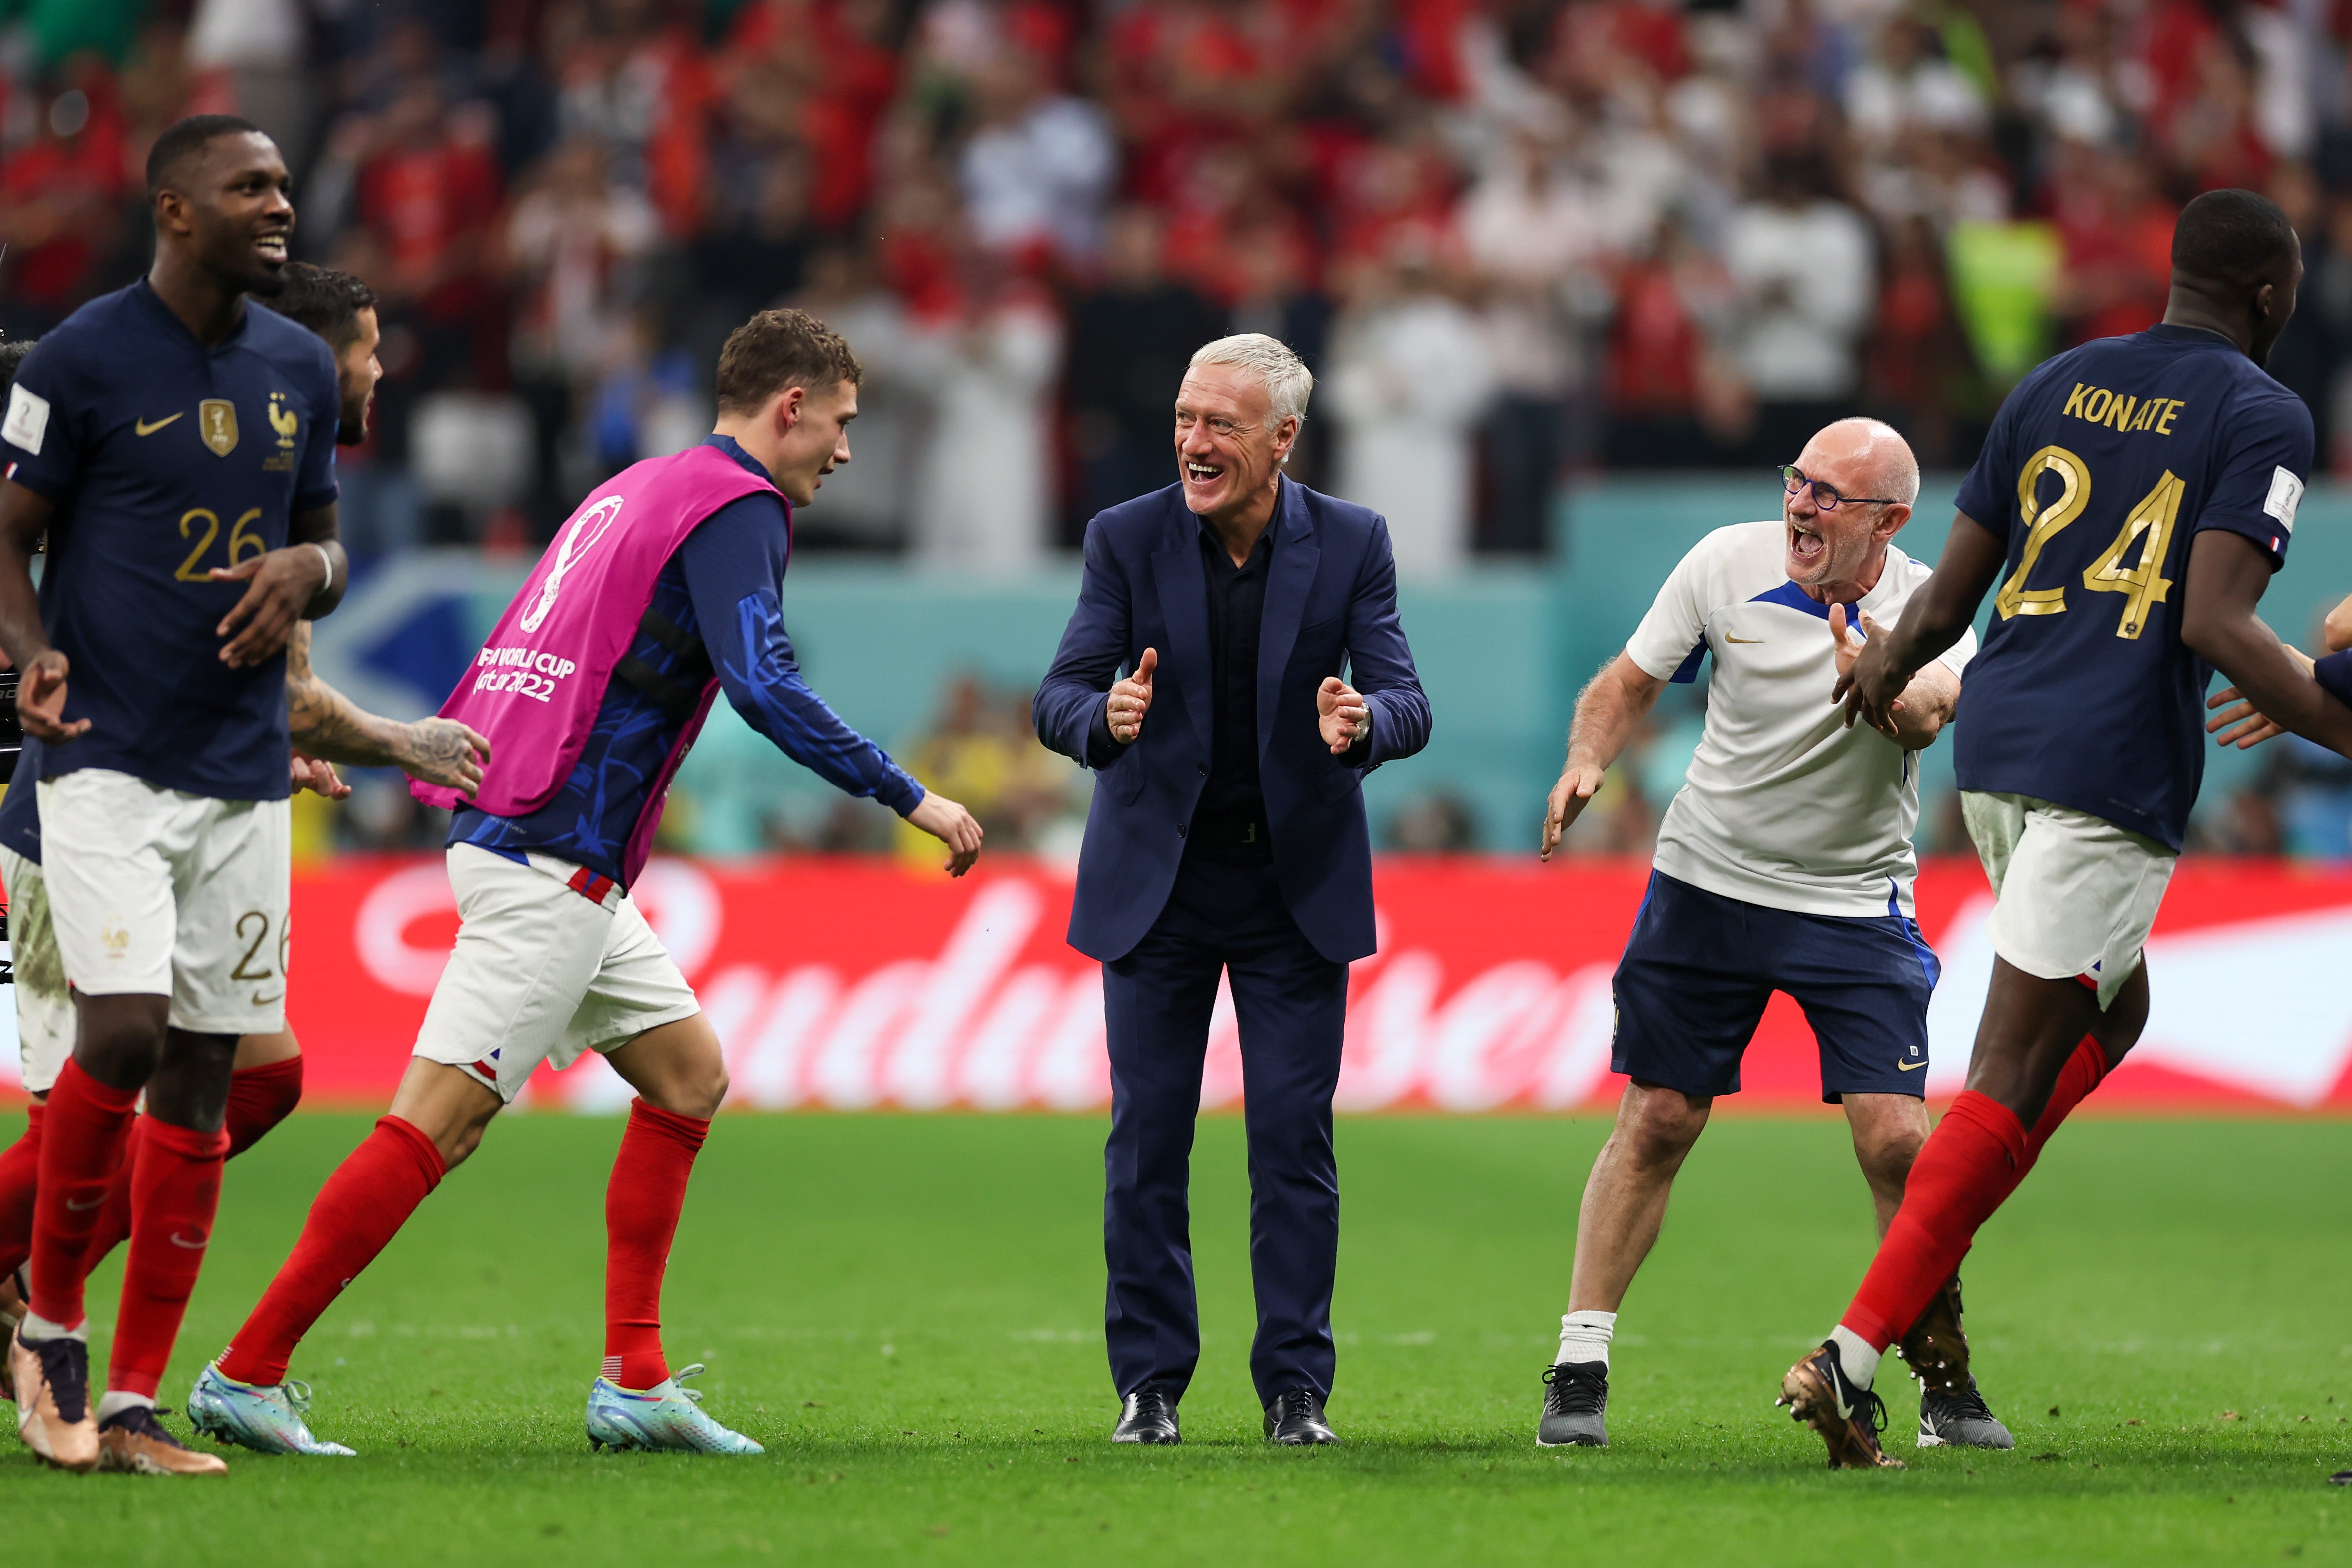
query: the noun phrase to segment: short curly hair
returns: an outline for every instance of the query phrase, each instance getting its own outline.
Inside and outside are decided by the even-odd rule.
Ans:
[[[717,404],[721,414],[747,414],[756,411],[782,391],[799,385],[813,393],[825,391],[844,381],[855,385],[862,379],[862,368],[845,340],[809,314],[795,309],[772,309],[758,312],[729,337],[720,353],[716,379]]]

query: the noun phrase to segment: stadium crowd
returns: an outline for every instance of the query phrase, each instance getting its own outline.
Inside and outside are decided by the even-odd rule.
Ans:
[[[845,331],[868,367],[860,455],[807,515],[805,542],[889,551],[965,569],[1014,571],[1070,542],[1093,510],[1161,482],[1167,389],[1183,351],[1229,326],[1271,329],[1303,349],[1325,382],[1299,470],[1390,514],[1409,576],[1480,551],[1540,551],[1558,482],[1584,468],[1778,462],[1831,414],[1869,409],[1906,430],[1930,468],[1963,467],[2006,385],[2049,350],[2155,320],[2178,204],[2202,188],[2243,184],[2274,195],[2306,237],[2314,286],[2274,368],[2313,404],[2337,464],[2352,459],[2334,384],[2352,342],[2352,10],[2313,3],[1714,0],[17,0],[0,106],[0,327],[30,335],[144,264],[139,163],[158,127],[191,109],[244,112],[287,147],[300,182],[299,250],[366,278],[384,302],[386,373],[376,442],[347,467],[346,534],[363,552],[428,541],[542,539],[586,484],[705,426],[709,370],[726,326],[774,300],[801,301]]]
[[[385,374],[372,441],[343,458],[344,535],[361,557],[435,542],[532,545],[604,475],[699,437],[718,343],[753,308],[792,300],[842,329],[866,364],[856,453],[801,519],[801,546],[888,552],[964,571],[1014,573],[1069,545],[1096,510],[1164,482],[1167,395],[1191,346],[1230,328],[1272,331],[1299,347],[1323,380],[1295,471],[1389,514],[1406,575],[1437,574],[1473,552],[1540,552],[1561,483],[1591,469],[1777,463],[1827,417],[1862,408],[1896,424],[1931,468],[1963,468],[2006,386],[2046,352],[2156,319],[2178,205],[2201,188],[2245,184],[2278,198],[2305,237],[2312,283],[2271,368],[2314,405],[2325,463],[2352,462],[2352,9],[2313,3],[1704,0],[13,0],[0,72],[0,330],[31,337],[144,267],[150,240],[138,169],[157,130],[188,110],[246,113],[286,147],[299,179],[298,253],[356,272],[380,297]],[[2204,830],[2216,848],[2343,854],[2352,782],[2282,747],[2266,777]],[[1388,825],[1398,847],[1465,847],[1513,837],[1434,795]],[[1587,823],[1574,847],[1638,853],[1676,772]],[[355,844],[430,837],[389,782],[336,830]],[[779,845],[880,843],[888,825],[856,819],[772,829]],[[1069,821],[1025,784],[1024,819]]]

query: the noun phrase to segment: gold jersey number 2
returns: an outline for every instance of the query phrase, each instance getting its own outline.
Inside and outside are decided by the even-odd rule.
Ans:
[[[2084,459],[2063,447],[2050,445],[2034,453],[2021,469],[2019,481],[2020,520],[2029,528],[2018,565],[1996,595],[1996,608],[2001,618],[2066,613],[2065,586],[2032,589],[2025,586],[2043,547],[2088,509],[2092,479]],[[2120,532],[2081,574],[2085,590],[2125,595],[2116,636],[2136,640],[2145,628],[2152,605],[2167,601],[2172,580],[2160,575],[2185,490],[2185,482],[2168,469],[2151,490],[2132,508]],[[2038,504],[2038,482],[2045,472],[2059,478],[2062,492],[2046,509]],[[2126,566],[2123,559],[2138,544],[2136,564]]]

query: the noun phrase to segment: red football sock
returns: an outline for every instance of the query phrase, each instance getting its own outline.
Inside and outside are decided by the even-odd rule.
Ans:
[[[131,1179],[131,1239],[108,1379],[108,1392],[155,1396],[205,1254],[218,1205],[223,1164],[230,1144],[226,1131],[199,1132],[149,1117],[142,1116]]]
[[[143,1131],[148,1120],[144,1115],[133,1122],[121,1160],[109,1189],[108,1201],[100,1212],[82,1256],[82,1271],[86,1279],[110,1254],[131,1236],[132,1225],[132,1187]]]
[[[237,1382],[264,1386],[282,1384],[293,1349],[339,1293],[367,1267],[444,1176],[446,1165],[431,1140],[406,1121],[387,1115],[330,1177],[312,1205],[298,1244],[219,1363],[224,1374]]]
[[[607,1339],[602,1375],[623,1388],[649,1390],[669,1376],[660,1342],[659,1307],[662,1279],[695,1160],[711,1122],[662,1110],[635,1099],[607,1194],[608,1258],[606,1290]]]
[[[296,1108],[301,1098],[303,1080],[303,1058],[298,1055],[282,1060],[236,1071],[232,1076],[224,1127],[230,1140],[228,1153],[232,1158],[250,1148]]]
[[[2094,1037],[2085,1036],[2063,1067],[2045,1108],[2028,1135],[2025,1151],[2008,1189],[2012,1193],[2036,1163],[2052,1136],[2078,1105],[2097,1088],[2111,1068],[2103,1048]],[[2009,1193],[2003,1192],[2000,1201],[2005,1202]]]
[[[82,1258],[130,1136],[139,1089],[116,1090],[99,1082],[69,1059],[62,1069],[48,1099],[43,1133],[31,1254],[32,1310],[43,1319],[71,1328],[84,1321]]]
[[[302,1058],[299,1057],[234,1072],[231,1079],[224,1130],[228,1139],[227,1157],[236,1157],[256,1142],[296,1107],[301,1095]],[[85,1279],[132,1233],[131,1184],[143,1118],[134,1125],[131,1140],[82,1259]]]
[[[30,1254],[35,1198],[38,1186],[38,1170],[45,1105],[36,1100],[28,1105],[28,1125],[24,1134],[5,1152],[0,1152],[0,1277],[4,1277],[26,1263]]]
[[[1853,1301],[1838,1321],[1882,1351],[1919,1317],[1928,1301],[1953,1274],[1980,1226],[2013,1189],[2026,1151],[2027,1132],[2013,1113],[1989,1096],[1964,1090],[1935,1129],[1910,1169],[1901,1205]]]

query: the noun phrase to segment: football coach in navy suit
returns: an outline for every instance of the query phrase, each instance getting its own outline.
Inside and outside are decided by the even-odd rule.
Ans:
[[[1098,773],[1076,879],[1069,942],[1102,963],[1113,1107],[1106,1156],[1107,1341],[1122,1410],[1115,1441],[1178,1442],[1178,1405],[1198,1363],[1199,1328],[1190,1239],[1189,1169],[1209,1027],[1221,972],[1228,974],[1239,1025],[1252,1200],[1250,1252],[1258,1320],[1250,1368],[1272,1442],[1335,1442],[1324,1413],[1336,1363],[1329,1318],[1339,1223],[1330,1106],[1340,1067],[1349,963],[1376,948],[1370,844],[1360,784],[1370,769],[1423,749],[1432,721],[1397,614],[1393,552],[1381,517],[1287,479],[1282,468],[1298,437],[1314,378],[1288,347],[1259,333],[1210,342],[1195,354],[1173,405],[1178,483],[1101,512],[1088,525],[1081,596],[1034,705],[1040,740]]]

